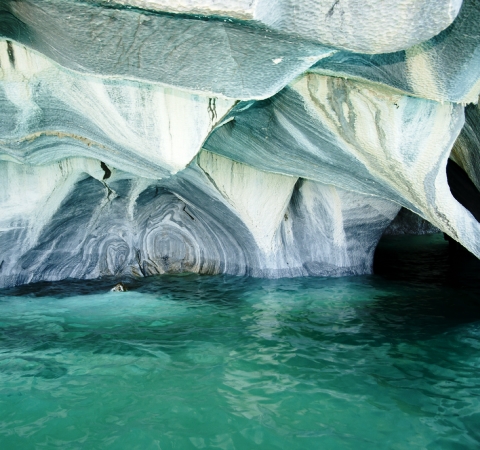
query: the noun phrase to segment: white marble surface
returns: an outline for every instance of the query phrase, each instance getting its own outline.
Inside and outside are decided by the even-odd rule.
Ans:
[[[185,168],[200,150],[204,141],[212,130],[222,119],[234,104],[234,100],[220,99],[195,94],[151,84],[108,79],[92,76],[83,76],[58,66],[48,59],[24,46],[0,40],[0,158],[7,156],[15,161],[31,164],[45,164],[71,157],[80,156],[94,158],[142,177],[157,178],[171,175]]]

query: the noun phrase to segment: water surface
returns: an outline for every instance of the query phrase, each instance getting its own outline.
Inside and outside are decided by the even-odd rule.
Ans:
[[[320,278],[265,280],[219,276],[164,276],[128,282],[130,290],[124,293],[108,292],[113,281],[47,283],[0,291],[0,449],[88,448],[127,449],[271,449],[469,449],[480,448],[480,319],[478,265],[475,259],[460,265],[451,262],[442,236],[416,238],[387,238],[377,253],[375,276],[330,279]]]

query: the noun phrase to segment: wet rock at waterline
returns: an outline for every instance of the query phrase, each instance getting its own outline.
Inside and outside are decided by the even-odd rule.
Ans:
[[[262,277],[329,276],[370,273],[376,243],[403,206],[480,256],[480,226],[471,207],[461,200],[462,188],[446,171],[449,158],[461,167],[474,190],[480,188],[478,162],[480,121],[477,104],[479,89],[479,34],[476,25],[480,12],[479,0],[429,2],[393,1],[370,9],[371,2],[345,1],[299,1],[294,8],[284,2],[121,0],[113,2],[82,0],[6,0],[0,8],[0,287],[67,278],[93,279],[104,276],[143,276],[178,272],[221,273]]]
[[[123,173],[116,173],[108,180],[103,181],[82,173],[83,167],[74,168],[62,179],[59,164],[41,168],[42,172],[34,175],[34,181],[43,176],[56,177],[71,189],[56,192],[53,183],[45,194],[31,199],[31,211],[22,211],[3,222],[0,246],[9,257],[2,262],[2,282],[4,286],[47,280],[71,278],[95,278],[106,275],[125,275],[142,276],[189,271],[210,274],[220,273],[274,277],[284,276],[361,274],[371,270],[373,251],[384,229],[397,213],[399,206],[385,200],[339,189],[329,185],[263,172],[215,155],[201,153],[199,161],[170,179],[158,181],[128,177]],[[18,177],[28,166],[2,161],[0,167]],[[45,211],[45,197],[50,198],[64,194],[61,204],[51,203],[51,211]],[[262,214],[259,203],[269,209],[269,214]],[[34,218],[43,214],[42,224]],[[30,173],[40,170],[29,166]],[[279,187],[283,184],[283,194],[279,195]],[[237,189],[242,186],[248,187],[243,192]]]
[[[111,290],[111,292],[125,292],[127,291],[126,286],[122,283],[117,283]]]

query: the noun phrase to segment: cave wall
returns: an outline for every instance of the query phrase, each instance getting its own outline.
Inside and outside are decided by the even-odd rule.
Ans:
[[[122,277],[187,272],[275,277],[353,275],[371,273],[373,253],[379,239],[401,208],[421,217],[480,257],[480,223],[453,195],[445,171],[450,157],[479,189],[480,116],[477,103],[480,90],[480,0],[360,2],[356,0],[317,1],[165,0],[4,0],[0,9],[0,287],[67,278],[93,279],[104,276]]]

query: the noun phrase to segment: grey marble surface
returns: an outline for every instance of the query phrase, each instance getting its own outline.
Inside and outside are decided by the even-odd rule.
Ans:
[[[374,55],[348,52],[339,52],[319,62],[310,69],[314,73],[358,79],[393,88],[408,94],[431,99],[442,102],[447,101],[463,103],[476,102],[480,89],[478,75],[480,71],[480,28],[478,24],[480,17],[480,0],[464,0],[460,13],[453,24],[436,36],[427,41],[397,52]]]
[[[367,273],[371,270],[373,251],[384,229],[397,213],[399,207],[388,201],[341,190],[321,183],[299,180],[289,190],[280,221],[274,229],[265,247],[254,231],[255,223],[248,225],[228,198],[221,194],[212,179],[215,171],[206,172],[196,162],[171,179],[156,182],[151,180],[135,178],[114,170],[109,179],[99,180],[74,167],[69,171],[54,164],[32,177],[44,177],[46,171],[61,173],[61,181],[70,184],[49,214],[46,210],[49,205],[42,196],[29,202],[29,215],[24,210],[1,221],[0,246],[2,252],[0,287],[46,280],[73,278],[89,279],[108,275],[121,276],[130,275],[139,276],[190,271],[207,274],[223,273],[268,277],[318,275],[336,276]],[[9,171],[18,179],[22,173],[41,170],[8,162],[0,162],[0,170]],[[52,191],[56,191],[61,182],[52,183]],[[273,189],[269,194],[273,203],[276,193]],[[246,199],[252,203],[256,200],[253,196]],[[247,177],[259,176],[249,171]]]
[[[274,94],[318,60],[332,53],[333,49],[292,36],[286,36],[259,26],[228,21],[202,20],[192,17],[180,17],[162,14],[151,14],[137,10],[105,8],[86,2],[58,0],[4,0],[0,8],[0,36],[15,41],[39,52],[61,65],[81,73],[98,75],[103,77],[127,79],[152,82],[213,97],[225,97],[237,99],[266,98]]]
[[[165,177],[184,169],[200,150],[204,141],[213,129],[233,106],[235,101],[190,93],[149,83],[144,83],[79,74],[53,64],[50,60],[26,47],[10,42],[0,41],[0,66],[2,70],[2,79],[0,85],[0,155],[25,164],[43,165],[66,158],[80,156],[94,158],[138,176],[156,179]]]
[[[202,17],[216,17],[224,20],[239,19],[258,23],[283,33],[357,52],[380,53],[390,52],[405,48],[426,40],[440,32],[452,22],[458,13],[462,0],[396,0],[385,1],[371,0],[194,0],[86,0],[94,3],[112,7],[134,7],[149,10],[183,14],[196,14]]]

